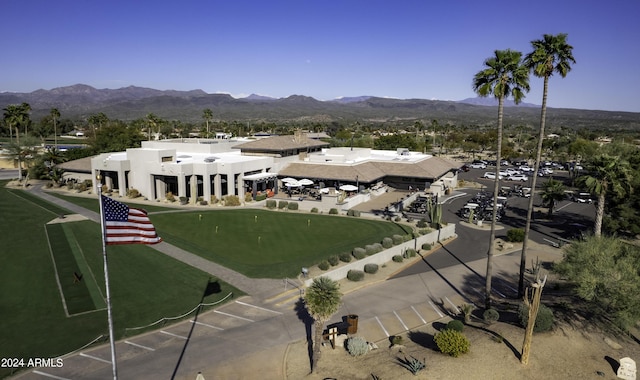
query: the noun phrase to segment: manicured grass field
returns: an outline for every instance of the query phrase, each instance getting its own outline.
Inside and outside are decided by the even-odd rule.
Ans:
[[[69,317],[65,314],[46,232],[45,224],[66,211],[45,202],[33,202],[29,193],[4,188],[5,182],[0,182],[0,255],[2,262],[0,270],[0,357],[53,357],[79,348],[101,335],[108,335],[106,310],[96,307],[86,312]],[[108,246],[109,268],[116,337],[122,337],[125,328],[145,325],[164,317],[172,317],[190,310],[201,301],[210,279],[208,274],[179,262],[143,245]],[[94,286],[104,295],[104,280],[100,226],[90,221],[65,223],[64,228],[72,235],[85,260],[86,269],[75,268],[82,271],[83,281],[95,281]],[[242,292],[220,281],[220,292],[206,296],[204,302],[214,302],[233,292],[237,297]],[[74,283],[67,271],[62,280]],[[11,373],[2,367],[0,379]]]
[[[194,212],[157,214],[149,215],[160,235],[164,240],[213,261],[255,278],[280,278],[296,276],[303,266],[311,266],[332,255],[344,252],[351,252],[353,248],[381,242],[382,238],[396,234],[404,235],[410,232],[410,228],[391,222],[352,217],[313,214],[302,212],[273,211],[249,209],[236,209]]]

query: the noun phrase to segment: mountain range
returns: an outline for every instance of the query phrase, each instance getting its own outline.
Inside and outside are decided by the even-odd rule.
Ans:
[[[74,120],[86,120],[90,115],[102,112],[112,119],[131,120],[142,118],[151,113],[168,120],[179,120],[185,122],[202,122],[203,109],[213,110],[214,120],[249,122],[303,123],[325,123],[336,122],[346,124],[357,121],[375,123],[411,123],[418,121],[429,124],[433,119],[442,124],[450,123],[455,124],[480,125],[495,123],[497,113],[497,101],[492,98],[470,98],[459,101],[449,101],[418,99],[395,99],[372,96],[345,97],[327,101],[321,101],[304,95],[294,95],[284,98],[274,98],[253,94],[247,97],[237,99],[227,94],[209,94],[202,90],[180,91],[155,89],[132,86],[116,89],[99,89],[82,84],[24,93],[0,92],[0,109],[10,104],[30,103],[32,110],[32,119],[38,120],[48,114],[51,108],[57,108],[63,118]],[[547,115],[547,126],[565,126],[571,128],[594,128],[637,129],[640,125],[640,113],[549,108]],[[538,126],[540,111],[538,105],[523,103],[516,106],[509,99],[505,104],[505,123]]]

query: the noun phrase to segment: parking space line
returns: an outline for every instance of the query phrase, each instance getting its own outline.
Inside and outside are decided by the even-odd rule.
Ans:
[[[261,310],[270,312],[278,314],[282,314],[281,312],[269,309],[254,305],[246,303],[239,301],[234,301],[237,303],[241,305],[242,305],[255,308]]]
[[[162,330],[159,332],[170,336],[171,336],[186,340],[189,338],[187,337],[175,334]]]
[[[426,324],[426,321],[425,320],[414,307],[415,306],[411,306],[411,308],[416,314],[422,322],[424,324]]]
[[[409,329],[404,322],[400,317],[395,310],[393,312],[394,314],[400,322],[403,327],[405,331],[409,330]]]
[[[429,303],[431,306],[436,312],[439,316],[441,318],[445,316],[441,313],[441,312],[434,304],[432,301],[429,301]]]
[[[234,318],[235,318],[251,322],[255,322],[254,320],[247,318],[235,315],[228,313],[223,312],[216,310],[214,310],[214,313],[216,313]]]
[[[458,312],[459,314],[460,312],[460,310],[453,302],[449,300],[449,298],[445,296],[445,298],[449,303],[449,304],[453,306],[454,310]]]
[[[103,362],[109,364],[111,364],[111,361],[107,360],[97,357],[88,354],[82,353],[80,353],[79,356],[80,356],[92,359]]]
[[[383,331],[388,338],[390,336],[388,332],[383,325],[377,316],[375,318],[378,323]]]
[[[60,380],[71,380],[69,379],[53,375],[36,370],[35,369],[32,373],[47,377]]]
[[[150,347],[146,346],[131,342],[127,340],[125,340],[124,343],[140,348],[151,351],[155,351],[156,350]]]
[[[214,329],[222,331],[225,329],[208,324],[192,320],[189,321],[197,325],[205,326]]]

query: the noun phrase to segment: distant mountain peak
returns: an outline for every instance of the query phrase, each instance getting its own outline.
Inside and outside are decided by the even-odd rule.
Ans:
[[[341,103],[353,103],[365,101],[373,97],[374,96],[358,96],[356,97],[341,97],[331,100],[332,102]]]
[[[261,95],[253,93],[252,94],[244,98],[246,100],[276,100],[276,98]]]
[[[473,98],[467,98],[456,102],[480,106],[498,106],[498,100],[493,97],[477,97]],[[522,102],[522,103],[516,104],[513,100],[509,99],[505,99],[504,104],[505,107],[519,107],[538,108],[541,106],[535,104]]]

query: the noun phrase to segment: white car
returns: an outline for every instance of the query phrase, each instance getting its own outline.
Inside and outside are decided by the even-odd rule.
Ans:
[[[485,172],[483,176],[483,178],[490,179],[495,179],[496,177],[496,176],[495,172]],[[503,179],[503,176],[499,174],[498,179]]]
[[[528,181],[528,176],[521,174],[514,174],[507,177],[507,180],[512,181],[519,181],[524,182]]]
[[[524,165],[522,166],[520,166],[519,169],[521,172],[532,172],[534,169],[528,166]]]
[[[517,174],[521,174],[520,171],[517,170],[512,168],[508,168],[504,171],[507,173],[507,176],[515,175]]]
[[[470,164],[470,167],[474,169],[486,169],[486,164],[479,162],[475,163]]]

